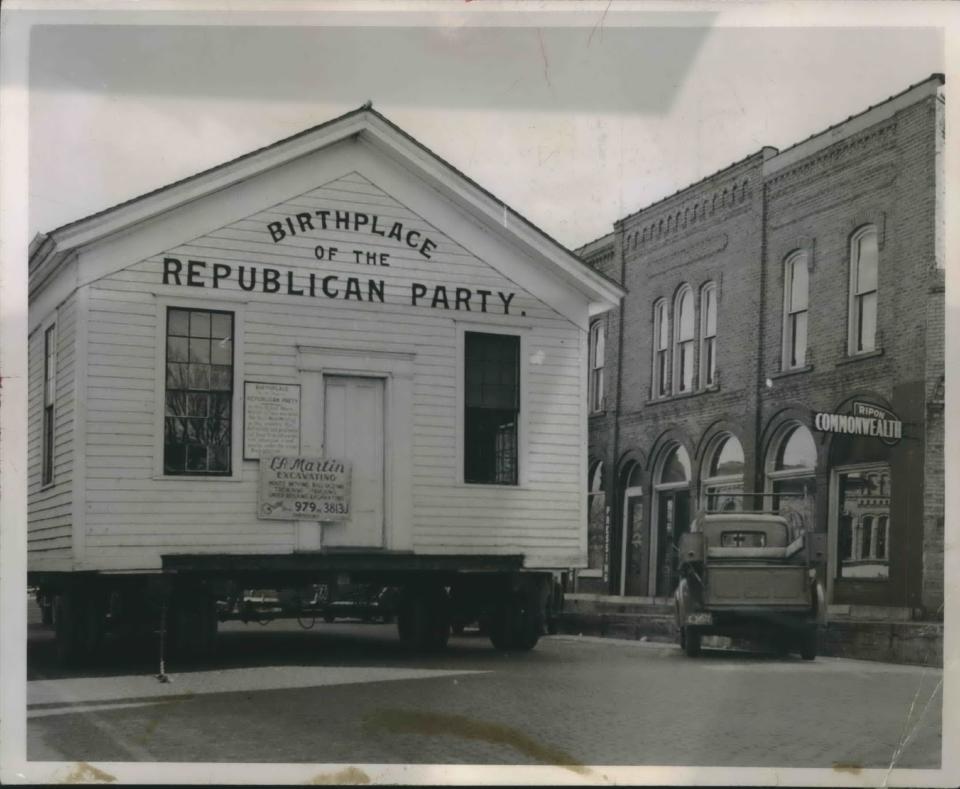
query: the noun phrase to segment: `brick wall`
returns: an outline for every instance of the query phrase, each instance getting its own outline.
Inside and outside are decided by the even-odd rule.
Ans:
[[[778,427],[794,419],[812,428],[812,411],[844,412],[855,397],[886,405],[904,420],[904,441],[890,450],[874,439],[856,442],[815,431],[818,454],[816,529],[828,530],[830,465],[854,460],[890,462],[894,480],[891,507],[897,531],[888,583],[845,583],[843,591],[866,602],[914,606],[936,612],[943,600],[943,416],[935,394],[943,376],[943,276],[937,265],[938,174],[942,144],[942,99],[929,95],[851,133],[835,132],[829,144],[810,145],[778,160],[769,148],[616,223],[614,233],[588,246],[596,267],[622,282],[628,292],[620,310],[607,314],[607,410],[590,419],[590,455],[606,462],[607,502],[612,508],[611,558],[617,566],[621,540],[618,472],[631,462],[640,463],[644,490],[652,493],[658,458],[672,442],[684,446],[692,461],[690,489],[695,510],[703,471],[716,436],[727,431],[740,439],[745,455],[744,491],[763,490],[765,460]],[[666,298],[672,318],[677,290],[688,283],[695,298],[695,382],[692,394],[653,396],[654,302]],[[851,236],[866,224],[877,227],[879,241],[878,352],[851,358],[848,347]],[[806,252],[809,268],[808,352],[805,366],[796,372],[783,370],[784,260],[797,249]],[[717,386],[705,388],[699,379],[700,292],[709,281],[718,287]],[[642,523],[649,524],[656,513],[647,494]],[[622,321],[622,355],[617,349]],[[595,581],[587,591],[603,591]],[[612,582],[620,568],[611,566]]]

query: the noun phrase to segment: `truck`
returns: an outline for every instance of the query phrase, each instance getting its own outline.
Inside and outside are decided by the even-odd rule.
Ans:
[[[494,648],[530,650],[562,605],[559,573],[586,565],[588,331],[625,291],[368,105],[351,113],[38,236],[29,250],[28,573],[64,661],[92,660],[107,634],[134,640],[160,636],[166,650],[187,655],[211,653],[220,618],[324,616],[357,587],[391,591],[400,639],[419,650],[445,647],[452,623],[482,618]]]
[[[682,534],[678,546],[678,559],[681,578],[674,595],[676,624],[680,645],[688,657],[700,655],[702,637],[716,635],[745,640],[772,642],[780,652],[798,652],[804,660],[814,660],[818,650],[818,629],[827,622],[823,575],[826,559],[824,534],[800,529],[785,516],[774,512],[702,512],[695,514],[689,532]]]

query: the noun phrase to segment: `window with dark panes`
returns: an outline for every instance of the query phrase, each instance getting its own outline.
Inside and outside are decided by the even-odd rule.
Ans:
[[[480,483],[516,485],[518,480],[518,426],[520,403],[519,336],[467,332],[465,336],[465,398],[464,477],[467,483]]]
[[[171,475],[229,475],[231,471],[233,374],[233,314],[228,312],[172,308],[167,312],[166,387],[164,451],[164,472]]]
[[[44,335],[43,422],[42,469],[42,485],[52,484],[54,473],[54,461],[55,377],[56,361],[55,338],[55,324],[47,328]]]

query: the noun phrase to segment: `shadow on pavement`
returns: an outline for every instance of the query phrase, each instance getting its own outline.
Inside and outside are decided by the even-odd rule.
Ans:
[[[296,621],[278,621],[265,625],[231,622],[221,624],[215,653],[212,657],[188,659],[166,654],[164,667],[167,673],[275,666],[349,666],[415,665],[419,667],[443,667],[472,668],[475,663],[487,667],[510,654],[511,659],[550,660],[543,652],[505,653],[494,650],[487,638],[471,632],[451,638],[446,650],[433,653],[418,652],[399,642],[396,625],[348,623],[327,624],[319,621],[310,629],[299,628]],[[159,673],[160,650],[158,633],[132,644],[107,636],[95,661],[83,666],[65,667],[58,662],[52,629],[38,624],[28,626],[27,680],[110,676]]]

